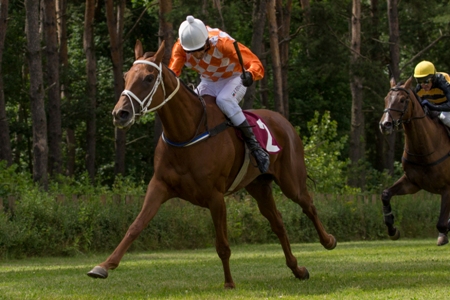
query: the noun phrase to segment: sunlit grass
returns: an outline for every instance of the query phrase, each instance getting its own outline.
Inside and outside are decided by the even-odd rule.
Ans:
[[[213,248],[183,251],[163,251],[144,253],[131,253],[126,255],[117,269],[110,272],[107,280],[93,279],[85,275],[92,267],[106,259],[107,255],[83,256],[72,258],[36,258],[2,261],[0,265],[0,299],[300,299],[424,299],[445,298],[450,293],[449,246],[437,247],[434,240],[402,240],[398,241],[357,242],[339,243],[336,249],[331,251],[326,250],[319,244],[293,244],[292,249],[298,260],[300,265],[308,268],[311,278],[307,281],[296,280],[286,265],[280,244],[232,246],[231,268],[237,289],[229,291],[223,289],[223,273],[220,261]]]

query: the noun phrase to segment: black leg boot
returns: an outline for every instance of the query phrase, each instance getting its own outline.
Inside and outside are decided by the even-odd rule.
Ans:
[[[266,173],[269,167],[270,162],[269,158],[269,154],[261,147],[254,134],[252,128],[249,124],[247,120],[246,120],[237,127],[242,133],[243,138],[248,147],[256,161],[259,169],[261,173]]]

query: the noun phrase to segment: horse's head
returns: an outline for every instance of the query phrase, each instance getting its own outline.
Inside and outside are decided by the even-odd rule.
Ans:
[[[135,46],[135,61],[129,71],[125,73],[125,88],[120,97],[112,112],[114,126],[121,128],[126,129],[132,126],[136,119],[148,112],[154,111],[171,99],[178,89],[178,87],[174,90],[172,94],[166,97],[166,89],[163,80],[163,66],[161,62],[164,54],[164,42],[162,42],[156,54],[148,53],[144,54],[142,44],[138,39]]]
[[[391,88],[385,99],[385,107],[384,112],[379,123],[379,127],[381,132],[386,135],[390,134],[394,131],[399,130],[402,124],[407,123],[413,118],[413,111],[417,105],[423,113],[423,111],[416,98],[416,97],[411,89],[412,81],[412,77],[410,77],[405,84],[396,84],[395,80],[392,78],[390,82],[391,84]]]

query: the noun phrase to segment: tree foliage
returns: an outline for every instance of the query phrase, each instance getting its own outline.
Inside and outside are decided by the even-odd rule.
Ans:
[[[279,42],[289,43],[289,63],[282,71],[288,73],[288,85],[283,92],[289,95],[289,119],[305,139],[307,147],[316,147],[319,136],[326,141],[317,149],[321,155],[312,153],[312,148],[308,148],[308,164],[312,173],[316,173],[318,186],[328,191],[334,185],[321,179],[332,174],[344,175],[349,155],[349,143],[346,139],[350,131],[351,115],[351,97],[349,71],[351,51],[350,46],[350,25],[352,0],[311,1],[306,15],[298,1],[293,1],[288,39]],[[361,172],[383,172],[379,167],[380,154],[376,146],[380,141],[376,134],[383,107],[383,99],[389,88],[386,66],[389,62],[389,33],[386,1],[381,1],[361,1],[361,57],[355,70],[362,79],[366,141],[365,158],[361,163]],[[17,172],[32,172],[33,159],[32,150],[32,127],[29,90],[31,74],[27,70],[25,26],[25,9],[23,1],[9,0],[7,30],[2,62],[2,71],[7,118],[9,123],[12,153]],[[399,1],[400,46],[401,52],[400,68],[402,80],[410,76],[416,63],[424,59],[433,61],[439,71],[450,72],[450,62],[446,54],[450,44],[450,33],[449,29],[450,11],[447,0],[431,0],[427,2],[415,0]],[[76,140],[76,154],[75,178],[83,178],[86,173],[85,158],[87,154],[86,135],[86,116],[88,112],[85,69],[86,59],[83,50],[83,29],[85,1],[69,1],[67,10],[69,65],[66,76],[70,84],[65,87],[70,92],[71,100],[61,98],[62,128],[73,128]],[[112,185],[114,181],[114,130],[110,113],[115,103],[113,73],[105,7],[105,1],[98,1],[95,12],[94,36],[96,48],[97,69],[96,138],[97,142],[95,159],[97,183]],[[244,44],[250,45],[253,31],[252,14],[256,0],[234,1],[172,0],[172,10],[166,17],[173,25],[175,38],[179,25],[190,13],[212,27],[219,27]],[[134,59],[134,46],[136,39],[141,39],[145,49],[156,50],[158,46],[158,2],[145,0],[127,1],[124,17],[123,69],[128,70]],[[132,128],[127,134],[126,157],[126,175],[138,181],[148,182],[152,174],[153,158],[154,117],[150,116]],[[267,87],[265,91],[257,90],[256,94],[264,92],[269,96],[267,104],[260,96],[255,99],[253,107],[274,109],[274,86],[269,53],[270,43],[267,28],[264,33],[262,58],[266,61]],[[196,74],[184,71],[181,79],[187,82],[197,82]],[[67,159],[67,145],[63,136],[62,148],[63,166]],[[399,140],[396,150],[399,158],[403,145]],[[326,147],[339,149],[339,155],[328,151]],[[345,186],[334,182],[337,191]],[[48,90],[50,84],[44,81],[44,90]],[[331,159],[335,164],[327,164],[326,159]],[[379,4],[375,11],[373,6],[375,2]],[[48,104],[48,94],[45,99]]]

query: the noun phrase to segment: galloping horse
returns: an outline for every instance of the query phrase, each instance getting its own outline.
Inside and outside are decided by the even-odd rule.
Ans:
[[[391,197],[397,195],[413,194],[422,189],[434,194],[441,194],[441,206],[439,219],[436,226],[439,232],[437,242],[438,246],[447,244],[448,221],[450,210],[450,158],[450,140],[443,124],[436,118],[430,118],[424,110],[412,89],[412,76],[402,85],[396,85],[395,81],[391,79],[391,88],[385,99],[385,109],[379,124],[381,132],[385,134],[390,134],[402,126],[405,133],[405,141],[402,162],[404,174],[394,185],[383,191],[382,197],[384,220],[388,228],[388,233],[391,239],[396,240],[400,237],[399,230],[393,226],[394,220],[390,203]]]
[[[286,259],[286,264],[298,279],[309,279],[309,273],[305,267],[299,267],[296,258],[292,253],[281,215],[277,209],[272,193],[272,181],[276,182],[286,196],[300,205],[304,213],[312,220],[320,239],[320,243],[327,249],[333,249],[336,245],[336,238],[325,231],[307,189],[306,182],[307,176],[302,142],[292,125],[280,114],[267,110],[257,110],[253,111],[266,123],[271,135],[283,150],[270,157],[270,167],[267,173],[261,174],[256,166],[251,163],[242,168],[247,154],[243,141],[238,138],[233,128],[226,126],[224,130],[219,129],[227,120],[215,103],[212,97],[201,98],[184,84],[162,62],[164,46],[164,41],[156,53],[143,53],[142,43],[138,40],[135,46],[135,62],[125,76],[125,89],[112,112],[115,126],[122,128],[128,128],[134,123],[135,117],[151,111],[157,110],[163,126],[163,133],[156,147],[154,158],[154,174],[148,186],[142,209],[113,253],[103,262],[91,270],[88,275],[95,278],[107,278],[109,269],[115,269],[129,247],[153,218],[162,204],[172,198],[178,197],[210,210],[216,234],[215,247],[224,268],[225,288],[234,288],[235,284],[231,275],[229,261],[231,253],[227,237],[226,212],[224,195],[244,188],[256,199],[260,211],[269,221],[272,229],[279,239]]]

